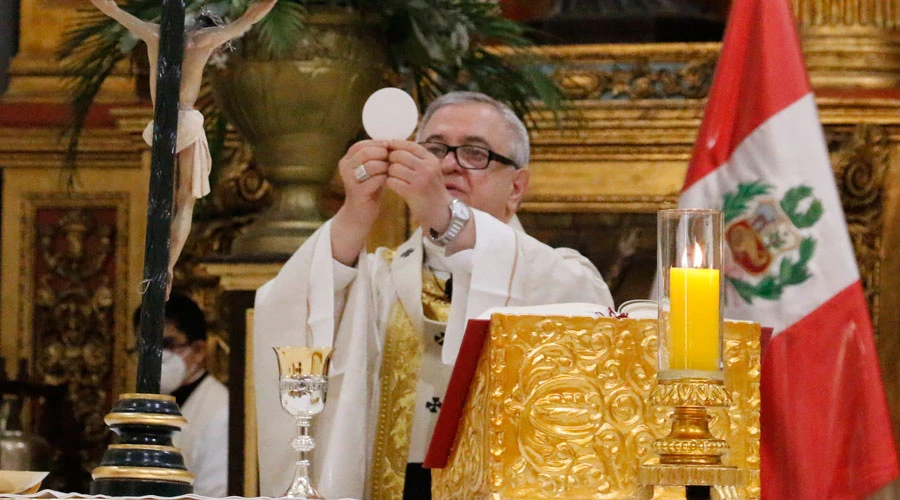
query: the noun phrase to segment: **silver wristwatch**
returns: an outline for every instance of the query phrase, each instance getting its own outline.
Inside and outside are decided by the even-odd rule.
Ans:
[[[451,214],[451,220],[449,226],[443,234],[439,234],[433,229],[429,230],[430,239],[437,245],[443,247],[450,243],[457,237],[464,227],[467,222],[471,219],[472,215],[471,209],[461,200],[455,198],[450,202],[449,207]]]

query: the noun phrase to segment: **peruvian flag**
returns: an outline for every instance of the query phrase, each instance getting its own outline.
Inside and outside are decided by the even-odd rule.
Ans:
[[[722,208],[725,221],[727,318],[753,320],[774,329],[762,361],[761,456],[762,498],[767,499],[860,499],[899,476],[896,452],[874,344],[872,328],[853,251],[788,0],[734,0],[716,74],[679,203],[683,207]]]

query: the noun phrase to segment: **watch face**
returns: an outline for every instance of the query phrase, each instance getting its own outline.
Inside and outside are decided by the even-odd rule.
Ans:
[[[471,212],[470,208],[461,200],[455,199],[451,206],[452,208],[452,212],[454,216],[462,219],[466,219],[470,218]]]

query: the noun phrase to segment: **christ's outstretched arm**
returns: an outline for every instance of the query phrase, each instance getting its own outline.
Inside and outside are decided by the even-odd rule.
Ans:
[[[146,42],[159,36],[159,25],[144,21],[129,13],[119,7],[114,0],[91,0],[92,3],[103,13],[117,21],[135,36],[140,39]]]

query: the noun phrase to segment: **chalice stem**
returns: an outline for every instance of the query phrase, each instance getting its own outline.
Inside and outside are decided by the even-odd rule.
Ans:
[[[296,416],[297,435],[291,442],[292,447],[298,452],[298,459],[295,465],[295,473],[290,487],[284,496],[299,499],[318,499],[322,498],[312,485],[312,482],[309,475],[309,463],[308,454],[315,448],[315,443],[313,439],[309,434],[309,426],[312,418],[305,416]]]

